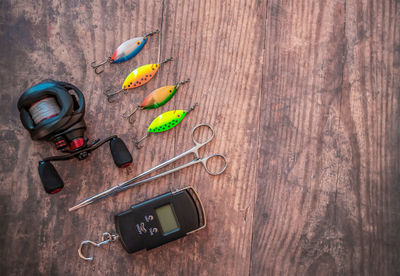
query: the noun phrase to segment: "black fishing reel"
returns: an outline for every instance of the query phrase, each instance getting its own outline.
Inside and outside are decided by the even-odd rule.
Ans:
[[[20,112],[20,117],[23,125],[30,133],[32,140],[41,140],[54,142],[56,149],[67,154],[63,155],[50,157],[44,159],[39,162],[39,174],[44,187],[47,193],[53,194],[58,192],[63,188],[64,184],[58,173],[50,161],[60,161],[75,158],[82,160],[86,159],[90,153],[107,142],[110,142],[110,148],[113,159],[118,168],[128,167],[132,162],[132,157],[124,142],[116,136],[112,136],[102,140],[98,139],[91,142],[85,137],[86,125],[84,120],[85,106],[85,100],[81,91],[73,85],[68,83],[49,80],[33,86],[22,94],[18,102],[18,108]]]

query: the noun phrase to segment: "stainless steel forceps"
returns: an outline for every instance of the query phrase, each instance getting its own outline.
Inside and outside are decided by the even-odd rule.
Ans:
[[[136,186],[153,180],[180,170],[198,163],[202,163],[203,166],[207,172],[212,175],[218,175],[222,174],[225,170],[227,166],[226,160],[224,155],[218,154],[214,154],[201,158],[200,158],[198,153],[198,149],[202,147],[208,143],[213,139],[214,135],[214,131],[212,127],[208,124],[198,124],[192,129],[191,134],[195,146],[181,154],[170,159],[136,176],[131,179],[117,185],[109,189],[91,197],[83,201],[75,206],[70,208],[69,211],[73,211],[106,198],[113,195]],[[139,179],[178,160],[191,153],[195,154],[194,155],[194,159],[187,163],[175,168],[161,173],[145,179],[137,181]],[[205,126],[211,130],[211,136],[204,142],[200,142],[195,139],[194,133],[198,128]],[[214,172],[207,167],[207,163],[209,159],[214,157],[218,157],[223,159],[223,167],[220,171]]]

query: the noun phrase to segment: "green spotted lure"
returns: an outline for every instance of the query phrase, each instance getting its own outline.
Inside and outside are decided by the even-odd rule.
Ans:
[[[180,123],[186,115],[193,111],[198,104],[199,103],[195,103],[194,105],[190,107],[188,111],[182,110],[174,110],[163,113],[154,119],[147,129],[147,133],[142,138],[135,142],[136,147],[140,150],[139,143],[142,141],[146,138],[152,133],[164,132],[174,127]]]

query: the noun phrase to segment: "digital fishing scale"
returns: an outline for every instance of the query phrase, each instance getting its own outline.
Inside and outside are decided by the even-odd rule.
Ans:
[[[206,220],[204,210],[198,195],[192,187],[188,187],[173,192],[169,192],[132,206],[128,210],[118,214],[115,217],[115,222],[117,234],[104,233],[102,242],[96,243],[88,240],[82,242],[78,252],[80,257],[86,260],[92,260],[94,257],[86,257],[81,253],[83,244],[91,244],[98,247],[111,241],[120,240],[123,246],[128,253],[133,253],[145,249],[149,250],[178,239],[202,229],[206,226]]]

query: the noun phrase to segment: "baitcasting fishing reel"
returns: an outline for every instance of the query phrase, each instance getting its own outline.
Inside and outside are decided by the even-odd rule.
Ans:
[[[33,140],[41,140],[53,142],[57,150],[67,154],[45,158],[39,162],[39,174],[44,187],[47,193],[54,194],[58,192],[63,188],[64,184],[61,178],[50,161],[57,161],[68,160],[74,158],[81,160],[87,159],[91,152],[103,145],[104,143],[109,142],[111,153],[114,161],[118,168],[128,167],[132,162],[132,157],[125,144],[121,139],[114,135],[102,140],[98,139],[91,142],[86,138],[84,134],[87,128],[84,120],[85,106],[85,100],[81,91],[72,84],[50,80],[47,80],[32,87],[23,93],[18,102],[18,108],[20,112],[20,118],[24,127],[29,131]]]

